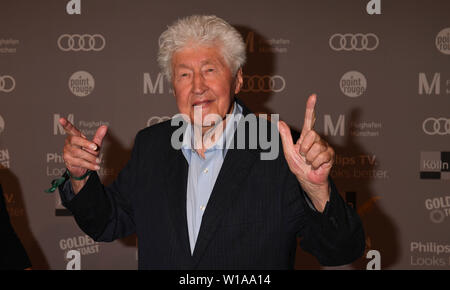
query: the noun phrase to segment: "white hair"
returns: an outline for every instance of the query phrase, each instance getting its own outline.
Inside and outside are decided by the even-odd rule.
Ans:
[[[175,52],[182,49],[189,44],[213,45],[217,45],[221,48],[222,54],[232,73],[235,74],[244,64],[246,59],[245,44],[241,35],[235,28],[219,17],[212,15],[193,15],[178,20],[164,31],[159,38],[159,45],[158,62],[162,72],[170,83],[172,76],[172,57]]]

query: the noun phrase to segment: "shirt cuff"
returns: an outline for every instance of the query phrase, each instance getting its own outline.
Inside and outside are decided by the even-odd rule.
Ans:
[[[61,199],[63,205],[66,203],[71,201],[75,196],[75,195],[70,179],[69,179],[65,181],[65,183],[59,186],[59,190]]]

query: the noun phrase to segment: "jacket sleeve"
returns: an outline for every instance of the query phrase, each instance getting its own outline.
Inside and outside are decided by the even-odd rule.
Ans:
[[[69,180],[59,186],[60,195],[63,205],[72,212],[77,223],[84,232],[96,241],[100,241],[107,242],[130,235],[135,232],[135,227],[134,216],[131,203],[131,199],[136,186],[137,178],[139,167],[139,160],[140,134],[137,134],[130,159],[126,165],[120,172],[118,176],[110,186],[104,186],[101,182],[97,173],[93,172],[89,177],[87,182],[78,194],[74,195]]]
[[[346,203],[339,194],[333,180],[329,178],[331,190],[330,195],[330,199],[327,203],[323,212],[321,213],[314,208],[307,195],[303,190],[294,175],[289,172],[286,180],[285,187],[287,200],[288,224],[291,229],[300,239],[300,245],[303,249],[316,257],[321,265],[326,266],[335,266],[348,264],[354,261],[363,255],[365,248],[365,236],[361,221],[355,210]]]

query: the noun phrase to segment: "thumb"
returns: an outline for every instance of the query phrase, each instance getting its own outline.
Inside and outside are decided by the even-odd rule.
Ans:
[[[278,128],[282,142],[283,150],[286,156],[287,153],[288,154],[293,151],[294,144],[289,126],[283,121],[278,121]]]
[[[102,144],[102,142],[107,132],[108,128],[108,127],[103,125],[98,128],[92,140],[95,144],[96,143],[100,148]]]

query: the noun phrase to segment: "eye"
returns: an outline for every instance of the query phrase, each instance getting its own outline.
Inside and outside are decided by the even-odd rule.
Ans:
[[[216,71],[215,70],[215,68],[211,67],[210,68],[206,68],[204,71],[208,73]]]

